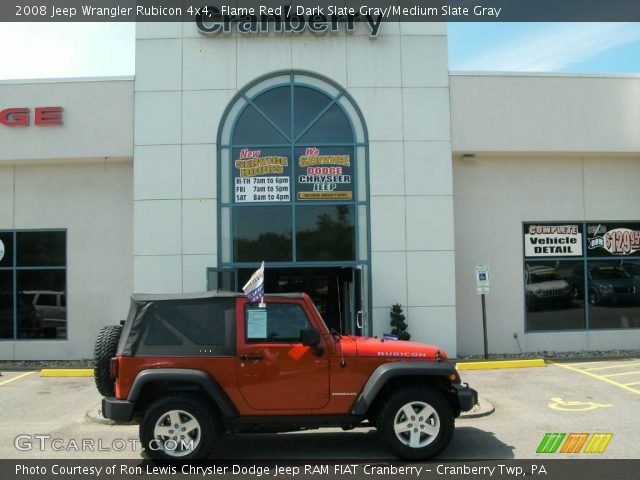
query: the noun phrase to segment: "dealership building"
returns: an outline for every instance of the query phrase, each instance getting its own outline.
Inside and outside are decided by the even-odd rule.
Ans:
[[[451,357],[483,353],[481,291],[485,291],[489,353],[635,349],[640,345],[640,76],[449,73],[446,23],[341,24],[296,32],[231,28],[226,32],[194,23],[138,23],[135,77],[0,81],[0,360],[91,358],[98,329],[127,317],[130,294],[239,290],[264,260],[266,293],[305,291],[312,297],[331,329],[378,336],[390,331],[389,307],[402,304],[412,340],[440,345]]]

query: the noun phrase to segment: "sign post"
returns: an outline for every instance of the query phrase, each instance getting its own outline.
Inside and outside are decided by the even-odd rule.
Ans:
[[[477,294],[481,295],[483,331],[484,347],[484,358],[488,359],[488,342],[487,333],[486,310],[485,294],[490,293],[489,267],[485,265],[480,265],[475,267],[476,285],[476,290]]]

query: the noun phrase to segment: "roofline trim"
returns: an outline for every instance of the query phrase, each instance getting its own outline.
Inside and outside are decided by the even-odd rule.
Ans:
[[[21,79],[10,79],[0,80],[0,85],[10,85],[33,84],[56,83],[69,83],[92,82],[106,82],[129,81],[134,81],[135,77],[133,76],[106,76],[104,77],[71,77],[49,78]]]
[[[562,72],[529,72],[507,71],[450,71],[449,76],[468,76],[491,77],[549,77],[553,78],[557,77],[562,78],[597,78],[640,79],[640,73],[584,73]]]

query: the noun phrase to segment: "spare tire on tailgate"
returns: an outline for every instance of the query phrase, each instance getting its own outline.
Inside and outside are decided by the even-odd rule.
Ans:
[[[97,389],[102,396],[109,397],[115,396],[115,380],[111,378],[110,369],[110,359],[116,356],[117,347],[122,331],[122,326],[118,325],[110,325],[102,328],[99,333],[96,340],[94,352],[94,359],[95,363],[94,372],[94,376]]]

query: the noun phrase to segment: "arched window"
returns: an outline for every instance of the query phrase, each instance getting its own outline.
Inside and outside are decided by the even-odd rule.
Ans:
[[[336,265],[365,266],[369,261],[367,135],[362,116],[350,97],[332,82],[307,73],[286,72],[259,79],[234,97],[223,117],[218,134],[219,250],[219,266],[223,268],[256,265],[263,260],[273,266]]]

